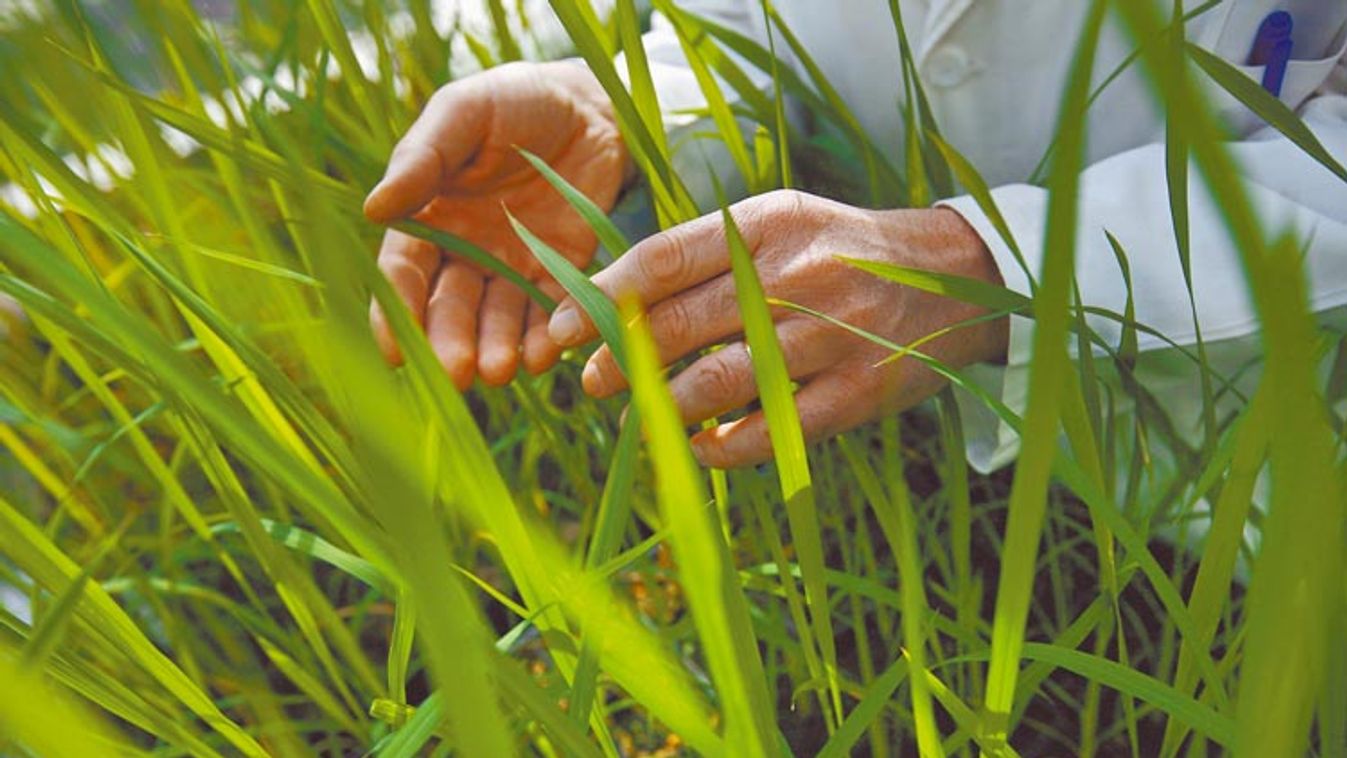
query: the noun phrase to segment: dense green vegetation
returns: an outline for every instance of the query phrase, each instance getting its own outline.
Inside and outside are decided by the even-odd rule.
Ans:
[[[626,0],[604,18],[583,0],[551,0],[571,44],[538,44],[541,27],[498,0],[480,3],[485,26],[435,24],[427,1],[276,0],[238,4],[226,19],[205,18],[186,0],[108,4],[60,0],[36,19],[14,12],[0,36],[0,293],[23,306],[0,348],[0,753],[38,755],[161,754],[598,755],[911,754],[1203,753],[1208,746],[1255,756],[1347,752],[1347,595],[1344,591],[1344,431],[1330,423],[1316,366],[1343,343],[1314,329],[1301,281],[1284,270],[1298,243],[1256,226],[1194,79],[1213,77],[1347,181],[1347,173],[1280,104],[1184,42],[1147,4],[1097,2],[1080,39],[1045,180],[1052,193],[1045,269],[1034,298],[896,268],[873,273],[1037,320],[1029,406],[1023,418],[984,398],[1026,440],[1015,470],[980,478],[967,469],[953,396],[806,450],[764,296],[745,252],[730,235],[740,302],[776,449],[774,465],[726,474],[695,466],[640,314],[607,301],[545,243],[547,229],[516,228],[550,271],[589,308],[632,379],[631,398],[596,402],[579,391],[579,354],[550,374],[458,393],[373,263],[379,230],[359,210],[394,141],[438,84],[503,60],[577,50],[609,89],[656,215],[665,226],[701,214],[674,170],[639,55],[623,90],[611,57],[638,38],[640,13]],[[1121,345],[1094,336],[1071,296],[1075,206],[1095,37],[1105,12],[1124,18],[1171,122],[1171,191],[1207,182],[1229,220],[1263,324],[1267,359],[1261,386],[1232,417],[1216,418],[1152,501],[1127,484],[1148,467],[1145,444],[1171,444],[1165,420],[1142,411],[1128,424],[1109,423],[1099,374],[1129,375],[1139,326],[1124,312]],[[828,86],[773,65],[771,52],[655,0],[675,21],[709,91],[708,129],[726,141],[748,188],[796,185],[875,205],[921,204],[961,187],[990,202],[976,170],[945,144],[926,108],[910,108],[904,149],[872,145]],[[387,367],[366,327],[369,297],[383,302],[407,354],[404,368]],[[775,72],[774,92],[739,92],[739,114],[715,88],[744,82],[728,49]],[[1245,524],[1254,520],[1264,535],[1247,590],[1235,571]],[[791,130],[780,103],[795,97],[832,136],[823,140]],[[1200,551],[1157,536],[1191,519],[1208,535]],[[1273,479],[1267,517],[1250,507],[1258,471]],[[620,255],[625,234],[591,211],[600,240]],[[774,45],[796,46],[789,29],[774,18]],[[459,255],[481,252],[441,235],[434,240]],[[1141,408],[1145,388],[1120,383]],[[918,361],[921,346],[893,346]]]

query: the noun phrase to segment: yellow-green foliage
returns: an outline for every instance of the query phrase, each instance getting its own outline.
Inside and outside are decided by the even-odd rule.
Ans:
[[[480,22],[436,27],[428,2],[226,2],[228,19],[205,18],[189,1],[59,2],[0,21],[0,291],[27,315],[0,315],[0,619],[0,754],[165,754],[628,755],[682,746],[703,754],[847,753],[864,744],[871,755],[1156,750],[1137,735],[1163,736],[1165,753],[1213,744],[1251,756],[1347,751],[1347,597],[1343,590],[1343,439],[1328,425],[1313,370],[1322,351],[1299,278],[1284,270],[1296,244],[1258,227],[1192,79],[1209,75],[1342,177],[1346,173],[1292,114],[1138,3],[1094,3],[1046,166],[1051,197],[1046,270],[1032,298],[938,274],[867,265],[872,274],[1038,320],[1026,416],[967,386],[1026,441],[1012,479],[969,475],[951,395],[931,407],[805,450],[771,323],[768,302],[736,233],[727,235],[776,458],[775,471],[742,471],[714,481],[691,458],[640,314],[620,310],[526,227],[516,232],[594,319],[631,377],[635,402],[623,428],[624,400],[597,402],[580,392],[577,354],[546,376],[458,394],[372,262],[379,235],[358,207],[397,137],[438,84],[501,60],[578,51],[608,89],[659,220],[668,226],[698,213],[672,162],[644,55],[629,55],[629,93],[610,58],[640,38],[638,4],[621,0],[610,21],[583,0],[552,0],[557,20],[516,16],[515,3],[479,2]],[[1163,438],[1163,429],[1100,424],[1091,359],[1072,363],[1067,341],[1097,342],[1071,297],[1076,192],[1097,27],[1107,11],[1124,17],[1173,130],[1167,148],[1191,157],[1220,206],[1245,266],[1268,346],[1265,387],[1185,462],[1180,496],[1217,503],[1205,552],[1158,556],[1154,529],[1105,460],[1117,435]],[[915,73],[898,9],[909,132],[901,161],[871,141],[767,1],[772,46],[791,50],[805,76],[775,62],[772,51],[659,0],[671,18],[746,187],[798,183],[810,160],[856,161],[855,202],[902,204],[965,188],[1005,230],[976,169],[941,139]],[[1248,596],[1231,585],[1256,473],[1269,465],[1273,498]],[[408,359],[396,370],[383,363],[365,324],[369,297],[383,301]],[[537,158],[527,155],[617,254],[627,238]],[[787,96],[837,128],[839,143],[811,143],[785,120]],[[456,256],[490,258],[467,242],[406,223]],[[887,345],[900,358],[924,361],[961,386],[964,378],[911,346]],[[774,74],[772,93],[751,90],[744,62]],[[1124,365],[1138,328],[1125,312],[1124,346],[1104,346]],[[1174,160],[1170,188],[1187,188],[1187,161]],[[752,151],[736,124],[759,122]],[[549,30],[571,38],[558,47],[535,38]]]

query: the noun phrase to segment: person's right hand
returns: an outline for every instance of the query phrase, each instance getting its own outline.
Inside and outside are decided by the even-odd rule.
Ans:
[[[394,149],[384,177],[364,203],[366,217],[382,224],[409,217],[474,242],[529,278],[556,299],[562,294],[510,228],[505,210],[581,268],[590,261],[597,243],[592,231],[561,195],[517,153],[517,147],[531,151],[602,208],[612,209],[630,163],[605,92],[584,66],[564,63],[510,63],[449,84],[438,91]],[[553,365],[562,350],[548,336],[547,315],[514,284],[446,254],[430,243],[389,229],[379,252],[379,266],[424,329],[436,356],[459,388],[466,389],[478,374],[488,384],[502,386],[514,377],[522,353],[525,368],[535,374]],[[371,323],[385,357],[397,364],[402,356],[378,304],[371,306]]]

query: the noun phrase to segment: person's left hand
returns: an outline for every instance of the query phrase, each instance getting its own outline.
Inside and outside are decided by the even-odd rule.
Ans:
[[[863,210],[795,191],[777,191],[741,202],[731,209],[768,296],[803,305],[903,346],[983,312],[975,306],[889,282],[839,261],[840,255],[971,277],[1001,284],[995,263],[980,237],[955,211],[944,208],[882,211]],[[742,408],[754,400],[758,391],[742,330],[721,216],[716,212],[644,240],[593,279],[609,297],[635,296],[644,304],[661,359],[667,365],[702,348],[727,342],[725,347],[699,357],[669,381],[684,422],[690,425]],[[809,441],[831,437],[881,415],[908,408],[937,391],[943,379],[912,357],[886,362],[889,350],[815,317],[778,307],[772,310],[789,375],[802,386],[795,396],[804,433]],[[765,417],[757,411],[692,436],[693,451],[704,465],[729,468],[767,461],[772,453]],[[922,351],[956,367],[1004,356],[1007,339],[1007,317],[955,330],[921,346]],[[559,305],[548,326],[552,340],[563,346],[576,346],[597,337],[596,329],[571,298]],[[606,398],[627,386],[607,345],[590,357],[581,377],[586,392]]]

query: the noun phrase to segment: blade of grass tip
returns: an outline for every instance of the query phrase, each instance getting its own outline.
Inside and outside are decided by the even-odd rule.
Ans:
[[[1092,681],[1098,681],[1121,693],[1125,693],[1155,706],[1167,714],[1182,721],[1208,738],[1228,748],[1234,744],[1236,727],[1234,720],[1178,692],[1164,682],[1111,660],[1079,651],[1042,643],[1027,642],[1023,650],[1025,659],[1047,662],[1080,675]]]
[[[448,251],[484,268],[514,284],[526,293],[528,297],[549,312],[555,308],[556,303],[539,289],[536,284],[528,280],[507,264],[480,247],[462,238],[415,221],[400,221],[389,225],[394,229],[431,242],[442,249]]]
[[[773,87],[773,112],[778,152],[777,162],[779,169],[782,189],[790,189],[794,185],[792,163],[789,142],[789,126],[786,115],[786,107],[780,60],[777,54],[773,26],[766,12],[766,0],[759,0],[763,13],[764,28],[770,56],[770,71]]]
[[[771,304],[791,309],[822,320],[890,350],[899,355],[916,359],[958,387],[970,393],[996,415],[1013,430],[1017,432],[1022,428],[1022,419],[999,399],[988,392],[975,382],[968,381],[961,372],[928,355],[908,346],[899,345],[887,339],[859,328],[816,310],[794,303],[773,299],[768,300]]]
[[[518,152],[552,185],[584,220],[594,232],[600,244],[615,257],[621,256],[632,244],[601,208],[562,177],[538,156],[522,148],[517,148]]]
[[[936,148],[960,185],[972,196],[982,212],[986,215],[996,231],[1008,248],[1029,283],[1031,294],[1036,290],[1037,282],[1029,268],[1027,262],[1004,217],[991,194],[990,187],[969,160],[950,145],[939,135],[933,132],[928,132],[926,137]]]
[[[838,259],[849,265],[892,281],[965,302],[973,303],[992,311],[1022,311],[1030,309],[1034,301],[1030,298],[1003,287],[972,278],[884,263],[838,255]]]
[[[802,644],[817,644],[831,695],[834,725],[841,723],[842,713],[835,644],[830,616],[830,607],[824,575],[823,544],[819,526],[819,517],[804,439],[791,381],[765,294],[750,253],[728,208],[722,201],[721,213],[732,266],[732,274],[763,413],[766,419],[782,494],[786,504],[789,527],[804,579],[805,597],[815,641],[805,638],[802,630]]]
[[[22,668],[31,671],[40,671],[46,661],[61,643],[83,597],[86,584],[116,546],[131,524],[133,519],[124,519],[118,527],[101,540],[91,557],[82,562],[80,571],[57,596],[56,600],[38,620],[22,650],[19,661]]]
[[[1287,274],[1287,265],[1299,268],[1302,258],[1295,240],[1287,236],[1270,243],[1205,101],[1190,91],[1166,92],[1187,82],[1168,77],[1163,61],[1152,55],[1144,59],[1151,82],[1165,95],[1165,101],[1184,109],[1193,139],[1190,146],[1240,256],[1263,332],[1265,377],[1275,399],[1269,458],[1273,488],[1258,561],[1246,606],[1248,638],[1240,674],[1236,744],[1240,755],[1292,755],[1306,750],[1315,701],[1321,695],[1328,645],[1329,609],[1339,602],[1342,566],[1341,534],[1323,525],[1342,523],[1347,505],[1334,461],[1334,437],[1317,388],[1314,326],[1303,276]],[[1159,24],[1151,8],[1125,3],[1119,6],[1133,35],[1146,39]]]
[[[1191,243],[1189,209],[1189,160],[1188,137],[1183,120],[1174,108],[1166,108],[1165,157],[1168,198],[1173,231],[1188,298],[1196,348],[1202,368],[1199,372],[1202,401],[1202,412],[1204,439],[1203,450],[1209,454],[1217,436],[1216,413],[1210,373],[1204,369],[1209,363],[1196,303],[1191,265]],[[1184,50],[1186,42],[1184,32],[1182,0],[1175,0],[1168,35],[1168,66],[1171,76],[1187,78],[1188,72]]]
[[[777,728],[748,607],[718,525],[707,509],[708,499],[669,390],[662,377],[662,369],[648,325],[633,304],[623,310],[630,326],[627,333],[634,402],[645,422],[656,479],[657,498],[670,531],[688,604],[724,713],[727,746],[734,755],[767,755],[777,744]]]
[[[1106,2],[1092,2],[1079,38],[1061,108],[1060,141],[1050,186],[1043,283],[1033,300],[1037,319],[1023,436],[1025,444],[1021,452],[1010,497],[994,616],[991,652],[985,699],[986,731],[997,746],[1008,743],[1009,719],[1023,647],[1037,551],[1048,492],[1047,487],[1057,449],[1060,394],[1070,366],[1065,342],[1068,330],[1070,286],[1073,269],[1079,177],[1085,146],[1084,106]]]
[[[514,230],[540,263],[567,292],[587,314],[612,352],[619,369],[626,373],[626,359],[625,348],[622,338],[622,324],[616,307],[611,300],[580,271],[557,251],[539,238],[507,211],[507,215]]]
[[[397,595],[394,583],[374,564],[334,545],[313,532],[289,524],[263,518],[258,521],[269,536],[282,545],[328,565],[347,575],[357,579],[384,594]],[[213,534],[241,533],[242,529],[238,523],[230,521],[214,525],[211,529]]]
[[[1193,43],[1186,43],[1187,54],[1212,80],[1304,151],[1308,155],[1341,179],[1347,182],[1347,170],[1319,140],[1299,116],[1277,97],[1272,95],[1256,81],[1226,61]]]

